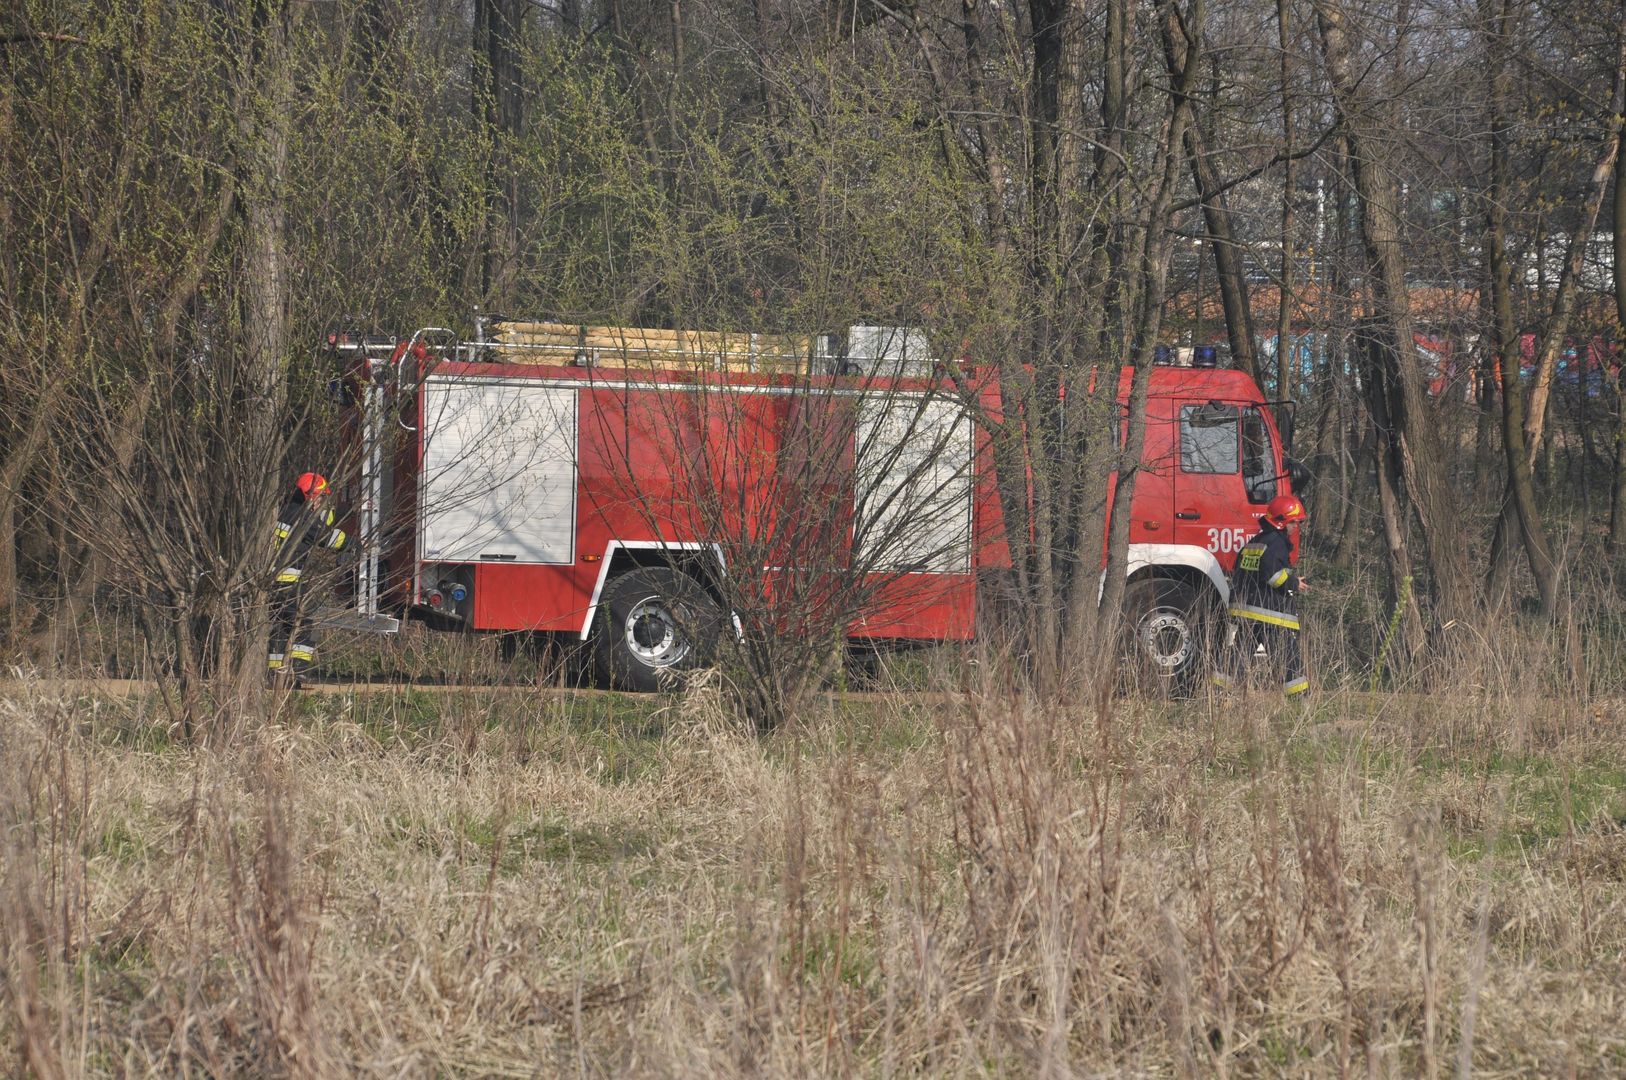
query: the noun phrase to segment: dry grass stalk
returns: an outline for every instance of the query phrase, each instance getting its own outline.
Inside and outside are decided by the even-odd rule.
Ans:
[[[297,712],[234,747],[176,744],[144,704],[13,696],[0,735],[6,870],[0,912],[6,979],[0,1055],[41,1075],[784,1075],[1419,1074],[1467,1061],[1476,1070],[1535,1073],[1618,1063],[1626,873],[1617,857],[1626,793],[1605,752],[1626,734],[1622,713],[1605,700],[1535,711],[1527,725],[1533,757],[1510,757],[1510,703],[1328,696],[1312,717],[1261,703],[1182,706],[1122,700],[1063,708],[970,683],[961,699],[892,696],[823,710],[766,737],[731,718],[723,697],[703,681],[665,702],[498,696],[297,699]]]

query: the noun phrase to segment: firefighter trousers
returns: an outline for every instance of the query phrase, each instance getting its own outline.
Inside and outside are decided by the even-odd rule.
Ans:
[[[1224,652],[1214,678],[1216,686],[1229,687],[1245,683],[1250,664],[1259,646],[1263,646],[1274,665],[1281,674],[1283,693],[1290,697],[1306,692],[1308,684],[1298,630],[1270,624],[1252,618],[1234,618],[1235,636]]]
[[[314,636],[308,623],[301,618],[301,591],[297,588],[281,588],[273,592],[271,610],[271,628],[268,658],[268,668],[273,676],[285,674],[298,678],[307,673],[313,665],[315,654]]]

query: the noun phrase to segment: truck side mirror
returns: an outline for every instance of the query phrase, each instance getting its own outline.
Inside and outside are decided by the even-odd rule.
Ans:
[[[1287,474],[1292,484],[1293,491],[1297,494],[1302,495],[1311,487],[1314,481],[1314,476],[1303,462],[1284,455],[1284,463],[1287,469]]]
[[[1296,409],[1291,403],[1287,403],[1286,407],[1280,410],[1278,421],[1278,426],[1283,446],[1284,453],[1292,449],[1294,438],[1296,414]]]

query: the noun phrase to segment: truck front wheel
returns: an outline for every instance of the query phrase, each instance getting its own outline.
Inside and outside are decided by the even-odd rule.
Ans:
[[[1131,582],[1126,589],[1124,607],[1128,669],[1135,685],[1163,696],[1189,697],[1197,690],[1209,661],[1209,638],[1213,620],[1211,607],[1192,585],[1180,580],[1150,578]]]
[[[719,605],[695,580],[679,572],[662,568],[639,568],[610,580],[600,600],[600,619],[596,631],[596,655],[601,674],[613,687],[640,692],[651,692],[672,686],[681,672],[704,666],[711,660],[722,620]]]

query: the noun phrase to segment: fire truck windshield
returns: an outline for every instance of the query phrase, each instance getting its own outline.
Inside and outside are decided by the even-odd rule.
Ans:
[[[1181,451],[1182,469],[1190,473],[1233,474],[1239,470],[1236,420],[1238,411],[1233,405],[1212,401],[1202,406],[1184,406],[1181,411]]]

